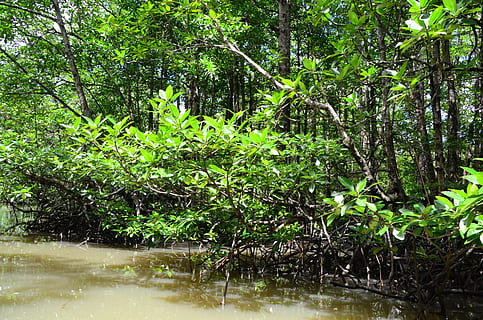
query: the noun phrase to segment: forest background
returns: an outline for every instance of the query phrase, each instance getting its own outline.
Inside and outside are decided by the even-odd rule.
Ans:
[[[209,241],[212,267],[305,275],[322,280],[329,277],[392,296],[430,304],[438,301],[443,314],[445,293],[482,294],[483,196],[483,13],[479,0],[364,1],[350,0],[209,1],[57,0],[0,2],[0,201],[18,215],[23,230],[53,234],[66,238],[155,245],[168,241]]]

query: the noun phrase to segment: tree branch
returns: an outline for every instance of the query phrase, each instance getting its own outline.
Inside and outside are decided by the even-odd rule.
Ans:
[[[40,16],[51,20],[55,22],[56,22],[56,18],[47,14],[27,8],[13,4],[6,3],[4,2],[0,2],[0,6],[4,6],[12,8],[17,9],[24,11]]]
[[[91,119],[91,112],[88,106],[87,100],[84,92],[81,80],[76,64],[75,59],[69,39],[64,23],[59,4],[57,0],[52,0],[53,5],[56,13],[56,23],[58,24],[62,37],[64,45],[65,53],[69,62],[69,64],[74,81],[82,112],[83,115]]]
[[[377,181],[371,170],[369,165],[358,149],[353,140],[348,134],[338,113],[330,103],[315,101],[302,95],[299,93],[295,92],[295,97],[299,99],[316,110],[325,110],[331,117],[333,122],[336,126],[343,140],[343,144],[347,147],[354,158],[362,170],[369,183],[374,186],[374,188],[378,196],[384,201],[389,202],[392,200],[390,196],[386,194]],[[281,90],[292,90],[294,89],[283,84],[241,50],[224,35],[223,31],[216,21],[213,20],[213,24],[225,45],[217,45],[234,53],[242,58],[252,67],[273,84],[276,89]]]
[[[43,89],[47,92],[46,93],[52,97],[63,106],[70,111],[75,115],[79,117],[81,116],[81,114],[75,110],[63,100],[49,88],[46,86],[35,77],[30,78],[36,83]],[[2,48],[0,46],[0,52],[2,53],[20,69],[24,74],[29,75],[29,72],[13,57],[6,51]]]

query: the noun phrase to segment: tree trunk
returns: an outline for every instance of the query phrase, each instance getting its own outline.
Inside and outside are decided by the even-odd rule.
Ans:
[[[445,179],[444,167],[443,144],[442,123],[441,96],[442,74],[443,73],[440,52],[440,45],[439,41],[434,41],[431,54],[429,51],[432,67],[430,80],[431,98],[431,102],[433,122],[434,140],[434,154],[436,174],[436,179],[438,186],[438,192],[442,190]]]
[[[187,96],[187,109],[191,109],[190,114],[194,116],[195,115],[199,115],[200,113],[200,102],[199,87],[197,82],[195,78],[193,76],[193,78],[189,80],[189,86]]]
[[[290,74],[290,66],[291,62],[290,57],[291,31],[290,26],[290,0],[279,0],[279,19],[278,48],[280,56],[279,64],[278,69],[280,76],[284,77],[288,77]],[[283,115],[284,119],[283,130],[289,133],[291,124],[290,122],[291,116],[291,106],[288,100],[283,106]]]
[[[362,89],[362,93],[361,96],[365,97],[361,102],[359,108],[361,109],[359,114],[366,114],[371,116],[365,120],[363,125],[361,126],[360,139],[361,148],[371,170],[375,171],[377,164],[375,157],[374,157],[377,149],[378,131],[377,124],[373,116],[376,112],[376,100],[375,93],[376,89],[372,85],[366,84]],[[304,116],[307,118],[309,116]]]
[[[79,100],[82,114],[90,119],[92,116],[91,110],[89,108],[81,80],[80,75],[77,68],[75,59],[69,39],[65,26],[61,11],[58,0],[52,0],[53,7],[56,13],[56,23],[58,24],[63,41],[65,53],[67,58],[74,81],[75,86]]]
[[[474,118],[472,124],[472,137],[474,142],[474,146],[472,151],[471,158],[483,158],[483,72],[480,71],[476,82],[476,86],[477,90],[475,102]],[[483,68],[483,41],[480,40],[483,39],[483,12],[480,15],[480,33],[479,37],[480,41],[479,52],[479,69],[482,70]],[[483,170],[483,161],[476,161],[472,164],[475,169],[479,170]],[[473,159],[469,159],[470,161]]]
[[[460,125],[459,120],[459,110],[457,102],[455,80],[455,76],[452,70],[452,64],[450,54],[450,42],[447,38],[442,41],[442,58],[445,71],[445,78],[447,86],[448,96],[448,118],[447,141],[448,146],[446,166],[447,179],[452,182],[457,182],[462,174],[460,167],[460,148],[459,129]]]
[[[361,169],[369,184],[372,185],[375,192],[383,201],[389,202],[394,200],[383,190],[378,182],[366,160],[361,154],[354,141],[349,135],[338,113],[329,102],[319,102],[299,95],[295,95],[305,104],[312,107],[315,112],[324,111],[328,114],[337,128],[342,139],[342,142],[347,148]],[[242,58],[259,73],[267,79],[279,90],[284,90],[286,87],[267,71],[241,50],[226,37],[218,26],[216,26],[218,33],[225,44],[224,48],[238,55]]]
[[[387,164],[388,176],[388,182],[387,193],[396,199],[403,201],[406,197],[399,174],[394,144],[394,137],[393,126],[391,116],[390,105],[388,102],[390,87],[389,79],[385,77],[381,77],[382,93],[382,105],[383,109],[382,116],[382,139],[385,151]],[[384,65],[387,61],[386,47],[385,40],[385,33],[379,15],[376,14],[377,33],[378,45],[380,56],[380,60]]]
[[[417,144],[414,151],[416,164],[420,183],[423,187],[428,203],[434,195],[435,191],[432,189],[435,183],[435,174],[432,156],[430,150],[430,146],[427,129],[426,118],[426,107],[424,97],[425,92],[423,83],[418,83],[412,90],[412,101],[414,102],[416,125],[416,130]]]

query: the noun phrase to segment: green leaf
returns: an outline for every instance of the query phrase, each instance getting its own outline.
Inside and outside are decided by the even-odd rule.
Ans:
[[[180,111],[177,106],[173,104],[169,104],[169,109],[171,113],[174,117],[175,119],[179,119],[180,117]],[[168,92],[168,90],[166,93],[167,96]]]
[[[359,194],[363,192],[364,188],[365,188],[367,183],[367,179],[363,179],[363,180],[357,183],[356,188],[356,192],[359,193]]]
[[[348,12],[348,16],[351,23],[355,25],[358,25],[359,21],[359,19],[356,13],[355,14],[352,10]]]
[[[399,83],[401,84],[397,84],[397,85],[390,88],[391,91],[404,91],[408,89],[406,85]]]
[[[367,203],[367,199],[365,198],[358,198],[357,200],[356,198],[356,203],[357,205],[362,207],[366,207]]]
[[[367,202],[367,206],[371,211],[376,212],[377,212],[377,207],[374,203],[370,202]]]
[[[250,140],[254,142],[256,144],[258,144],[262,142],[262,136],[258,130],[257,130],[249,132],[249,136]]]
[[[165,92],[165,96],[166,100],[170,100],[173,96],[173,89],[171,85],[170,85],[166,88]]]
[[[392,233],[395,238],[402,241],[403,240],[405,239],[405,233],[403,231],[395,229],[393,229]]]
[[[217,15],[215,11],[211,9],[210,8],[209,13],[210,18],[215,19],[216,19]]]
[[[312,59],[304,58],[303,63],[304,66],[307,70],[312,71],[316,69],[316,59]]]
[[[429,20],[428,25],[431,26],[440,22],[440,21],[444,15],[444,11],[443,7],[439,6],[438,5],[437,9],[432,12],[429,18]]]
[[[467,172],[471,174],[463,177],[465,179],[474,184],[483,185],[483,172],[479,172],[471,168],[465,167],[461,167]]]
[[[457,5],[456,0],[443,0],[444,7],[450,11],[453,12],[455,12],[457,8]]]
[[[450,209],[454,207],[453,203],[447,198],[440,196],[436,196],[436,199],[448,208]]]
[[[412,8],[413,9],[417,9],[419,12],[419,10],[421,7],[419,2],[415,0],[409,0],[407,1],[411,4]]]
[[[145,142],[146,140],[146,135],[142,132],[138,130],[135,133],[136,136],[140,141]]]
[[[222,125],[216,120],[215,119],[208,116],[204,116],[204,119],[206,123],[216,129],[220,129]]]
[[[210,164],[209,166],[211,170],[217,173],[224,175],[226,175],[227,171],[218,166],[214,164]]]
[[[354,187],[351,181],[347,178],[340,176],[339,175],[338,179],[341,184],[345,187],[351,191],[354,191]]]
[[[452,198],[458,201],[464,201],[465,199],[465,197],[460,194],[457,193],[453,191],[443,191],[442,193],[448,197]]]
[[[382,227],[376,234],[376,235],[380,236],[384,234],[388,229],[388,227],[386,226]]]
[[[79,130],[82,119],[81,117],[77,117],[75,121],[74,120],[73,129],[77,131],[78,130]]]
[[[140,150],[141,154],[141,158],[142,162],[143,160],[147,162],[152,162],[154,161],[154,157],[153,154],[149,151],[142,149]]]
[[[281,78],[281,82],[285,85],[291,89],[295,87],[294,82],[290,79],[283,78],[282,80]]]

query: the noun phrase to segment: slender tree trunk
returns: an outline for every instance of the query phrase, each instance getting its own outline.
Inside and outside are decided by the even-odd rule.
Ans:
[[[239,84],[240,77],[238,67],[238,61],[236,61],[234,65],[234,69],[232,75],[232,86],[233,106],[233,112],[235,113],[239,112],[241,108],[240,105],[240,82]]]
[[[255,109],[254,92],[254,85],[253,83],[254,79],[253,75],[249,73],[248,76],[248,115],[252,116]]]
[[[92,116],[91,111],[89,108],[79,73],[76,64],[76,62],[69,39],[65,26],[61,11],[58,0],[52,0],[53,7],[56,13],[56,23],[58,24],[61,34],[63,40],[65,53],[70,67],[81,108],[81,111],[84,116],[91,118]]]
[[[473,130],[473,135],[474,145],[471,157],[478,158],[483,158],[483,71],[482,71],[480,71],[477,80],[476,86],[477,90],[476,97],[476,101],[474,113],[474,119],[472,124]],[[483,70],[483,13],[480,13],[480,32],[479,37],[480,41],[479,52],[479,66],[480,70]],[[474,168],[478,170],[483,170],[483,161],[475,161],[473,164]]]
[[[242,60],[239,73],[239,84],[240,98],[239,96],[240,111],[246,108],[246,90],[244,62]]]
[[[402,184],[397,163],[394,142],[394,138],[393,125],[391,117],[390,105],[388,101],[390,86],[389,79],[385,77],[381,78],[382,92],[382,105],[383,109],[382,116],[382,138],[386,156],[388,175],[388,184],[387,193],[393,196],[395,199],[404,200],[406,196]],[[385,33],[379,15],[376,14],[377,32],[378,45],[381,63],[386,63],[387,59],[385,39]]]
[[[200,102],[199,87],[196,79],[193,76],[193,78],[189,80],[189,85],[187,99],[187,108],[191,110],[191,115],[199,115],[200,113]]]
[[[149,99],[151,99],[155,98],[156,80],[156,69],[153,64],[150,69],[149,90]],[[152,130],[154,129],[154,109],[152,104],[148,102],[147,107],[147,129],[151,131]]]
[[[434,196],[434,192],[433,187],[435,183],[435,171],[432,156],[430,150],[430,146],[427,129],[426,116],[426,107],[424,97],[425,92],[423,83],[418,83],[415,88],[412,89],[412,101],[414,102],[416,123],[416,129],[417,145],[414,151],[415,153],[417,169],[419,176],[420,183],[423,187],[428,201]]]
[[[462,174],[460,167],[460,148],[459,129],[460,125],[459,118],[459,111],[456,94],[455,77],[452,67],[450,52],[450,42],[447,38],[442,41],[442,58],[445,71],[444,73],[447,86],[448,96],[448,118],[447,141],[448,148],[446,166],[447,179],[452,182],[457,182]]]
[[[361,127],[360,138],[361,148],[364,153],[364,156],[367,160],[368,164],[373,171],[377,165],[374,156],[377,149],[376,142],[377,140],[378,130],[373,117],[369,117],[364,123]],[[374,95],[375,88],[368,84],[363,87],[362,95],[364,99],[359,107],[361,109],[360,112],[362,114],[374,115],[376,108],[376,99]]]
[[[291,34],[290,21],[290,0],[279,0],[279,23],[278,46],[280,57],[278,68],[280,76],[284,77],[288,77],[290,74],[290,66],[291,62],[290,55]],[[283,106],[283,113],[284,119],[283,130],[289,133],[291,124],[290,122],[291,116],[291,106],[288,100]]]
[[[430,55],[433,67],[430,79],[431,99],[432,115],[433,119],[434,143],[434,152],[436,179],[438,186],[438,191],[442,191],[443,183],[445,180],[444,164],[443,145],[442,113],[441,106],[441,89],[443,73],[440,52],[440,45],[439,41],[434,41],[431,54]]]
[[[227,73],[228,88],[227,97],[226,110],[229,111],[228,110],[232,113],[234,113],[234,84],[233,69],[228,75]],[[229,116],[228,112],[227,114]]]

